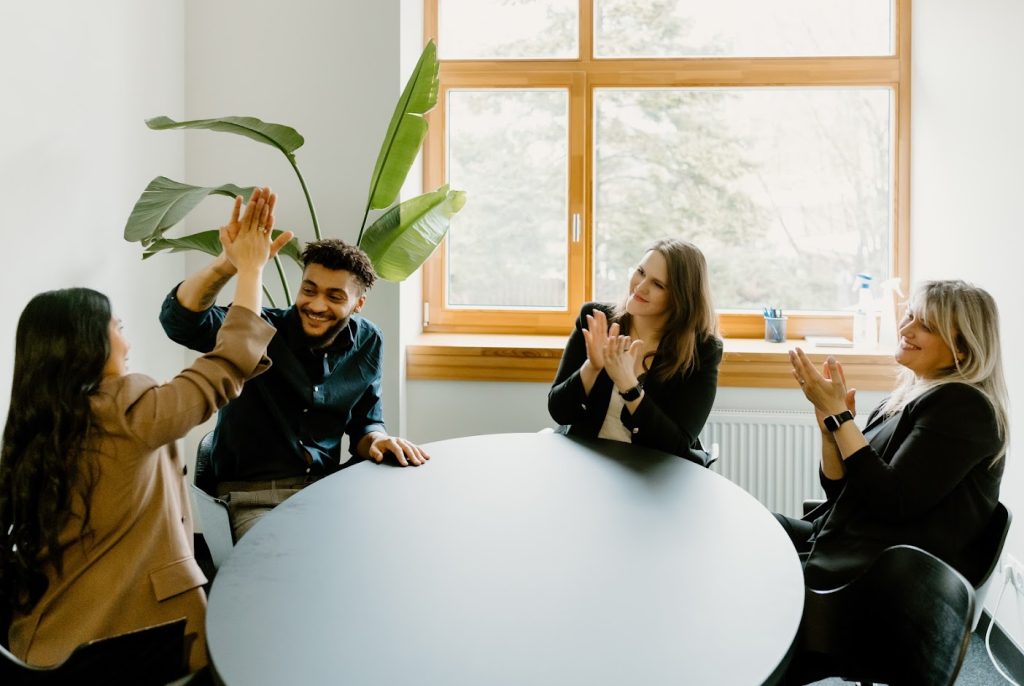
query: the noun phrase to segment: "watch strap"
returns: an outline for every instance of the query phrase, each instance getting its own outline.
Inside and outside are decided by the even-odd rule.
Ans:
[[[625,402],[630,402],[639,398],[643,389],[643,384],[639,380],[636,385],[626,391],[619,391],[619,394]]]
[[[825,417],[823,421],[827,430],[831,432],[835,432],[846,422],[855,418],[853,414],[850,410],[846,410],[835,415]]]

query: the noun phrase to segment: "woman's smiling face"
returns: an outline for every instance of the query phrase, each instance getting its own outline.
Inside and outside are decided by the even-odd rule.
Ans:
[[[663,318],[667,315],[670,302],[670,295],[668,289],[668,267],[666,259],[660,252],[653,250],[646,253],[634,271],[630,279],[629,296],[626,305],[626,311],[634,317]]]
[[[900,338],[895,358],[898,363],[911,370],[920,378],[934,378],[940,371],[954,366],[955,360],[954,353],[939,334],[934,331],[909,310],[900,324],[899,332]]]

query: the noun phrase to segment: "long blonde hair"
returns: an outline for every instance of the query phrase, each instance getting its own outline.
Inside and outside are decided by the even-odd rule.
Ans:
[[[882,412],[891,414],[901,410],[910,402],[928,390],[945,383],[963,383],[974,387],[987,398],[995,413],[999,435],[1004,443],[994,462],[1005,456],[1009,442],[1009,428],[1008,395],[1004,378],[999,335],[999,316],[995,300],[984,289],[959,280],[925,281],[914,292],[908,305],[908,312],[939,336],[953,353],[954,365],[942,370],[933,378],[919,378],[909,369],[901,370],[899,383],[894,391],[883,403]]]
[[[677,373],[688,374],[697,365],[697,344],[700,339],[718,335],[718,322],[712,300],[707,263],[703,253],[694,244],[680,239],[666,238],[653,243],[645,252],[656,251],[665,258],[667,265],[667,288],[669,296],[669,314],[662,331],[657,351],[645,357],[644,366],[655,379],[663,383]],[[630,331],[631,317],[626,311],[626,299],[616,308],[615,317],[624,333]]]

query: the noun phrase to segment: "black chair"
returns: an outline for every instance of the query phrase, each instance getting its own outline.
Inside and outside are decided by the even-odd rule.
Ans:
[[[886,549],[864,573],[846,585],[832,590],[806,590],[804,615],[800,631],[799,643],[802,656],[817,665],[828,665],[827,672],[817,677],[835,676],[864,683],[880,682],[894,686],[940,686],[953,684],[968,648],[974,604],[974,592],[969,582],[948,564],[927,552],[912,546],[894,546]]]
[[[61,664],[49,667],[38,667],[27,664],[9,652],[6,648],[0,647],[0,682],[6,686],[45,686],[63,684],[104,684],[114,686],[162,686],[185,676],[188,672],[185,634],[186,618],[180,618],[169,622],[111,637],[88,642],[80,646]]]
[[[216,497],[216,479],[212,465],[213,439],[213,431],[204,435],[198,446],[194,474],[193,483],[203,491],[212,497]]]
[[[990,520],[982,534],[968,546],[964,556],[964,567],[960,570],[975,589],[975,609],[972,625],[972,631],[977,628],[984,605],[984,601],[993,582],[992,575],[998,565],[1012,518],[1010,511],[1003,503],[999,502]]]
[[[959,570],[975,589],[975,608],[972,624],[972,631],[977,628],[984,606],[984,601],[993,582],[992,574],[998,566],[1002,551],[1012,520],[1012,515],[1005,505],[999,501],[988,524],[980,536],[969,545],[963,556],[963,568]],[[825,502],[822,500],[803,500],[803,514],[806,518],[814,509]]]

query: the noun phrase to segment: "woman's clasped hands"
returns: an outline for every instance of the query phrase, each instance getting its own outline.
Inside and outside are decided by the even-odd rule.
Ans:
[[[586,316],[587,326],[582,332],[586,342],[588,361],[595,372],[604,369],[615,385],[618,391],[624,392],[636,386],[638,382],[636,371],[637,358],[643,351],[643,341],[619,334],[620,328],[618,323],[608,324],[606,314],[596,308],[591,314]]]
[[[792,373],[806,397],[813,405],[820,429],[825,433],[824,418],[848,410],[856,415],[855,397],[856,389],[847,389],[845,376],[842,367],[834,357],[829,356],[823,364],[821,372],[818,371],[802,349],[789,350],[789,357],[793,368]]]

